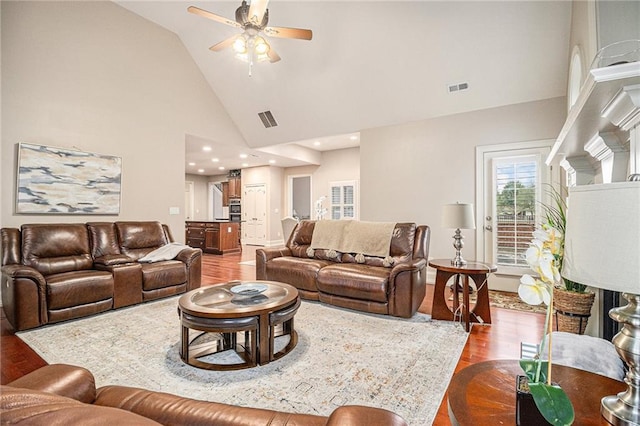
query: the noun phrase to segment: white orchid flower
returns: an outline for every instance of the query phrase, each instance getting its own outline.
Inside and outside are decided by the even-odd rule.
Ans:
[[[537,268],[534,269],[540,274],[540,278],[545,282],[550,283],[554,283],[560,280],[560,275],[555,261],[555,257],[549,249],[544,249],[541,254],[538,264]]]
[[[542,255],[543,246],[543,242],[537,239],[532,241],[529,247],[525,253],[525,259],[527,263],[532,269],[536,269],[539,265],[539,261]]]
[[[549,286],[543,282],[534,278],[527,274],[526,274],[521,277],[520,281],[521,283],[518,289],[519,297],[526,303],[530,305],[539,305],[541,302],[548,306],[551,300],[551,295],[549,291]]]

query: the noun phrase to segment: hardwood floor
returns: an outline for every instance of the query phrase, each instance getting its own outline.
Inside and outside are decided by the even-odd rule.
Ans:
[[[492,325],[474,325],[470,331],[468,340],[456,368],[456,372],[471,364],[492,359],[518,359],[521,341],[536,343],[540,340],[543,328],[544,316],[540,314],[521,312],[497,308],[492,308]],[[2,311],[0,322],[1,339],[0,344],[0,383],[5,384],[46,364],[40,357],[15,335]],[[203,255],[202,282],[204,286],[231,280],[255,280],[255,267],[251,265],[243,265],[238,263],[255,259],[255,247],[245,246],[240,254],[216,255]],[[447,409],[446,394],[433,424],[437,426],[450,424]],[[433,286],[429,285],[425,299],[420,308],[420,312],[430,314],[433,295]]]

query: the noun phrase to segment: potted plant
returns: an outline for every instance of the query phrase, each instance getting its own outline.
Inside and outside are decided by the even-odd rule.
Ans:
[[[531,269],[536,273],[537,277],[527,274],[522,276],[518,290],[519,297],[528,304],[535,305],[542,303],[547,305],[543,337],[537,353],[534,359],[524,359],[519,361],[527,379],[524,384],[527,389],[522,389],[523,384],[519,377],[517,380],[516,417],[517,424],[521,426],[527,425],[540,424],[540,420],[530,407],[526,407],[527,401],[532,399],[538,411],[550,425],[572,425],[574,418],[574,412],[572,404],[565,392],[556,384],[551,381],[552,366],[551,361],[542,361],[540,352],[540,348],[547,347],[549,352],[547,359],[551,360],[551,337],[549,333],[552,329],[553,318],[554,294],[562,280],[560,274],[561,252],[563,247],[562,232],[547,223],[533,233],[534,238],[526,254],[526,260]],[[549,339],[548,345],[545,345],[545,339]]]
[[[555,286],[554,305],[556,320],[556,331],[572,332],[578,334],[584,334],[594,301],[595,294],[587,290],[587,286],[582,284],[571,281],[565,278],[561,278],[561,284]],[[566,223],[566,204],[561,194],[552,187],[550,193],[553,202],[551,206],[542,205],[545,211],[545,227],[556,229],[557,250],[553,253],[559,271],[561,271],[564,258],[564,238]]]

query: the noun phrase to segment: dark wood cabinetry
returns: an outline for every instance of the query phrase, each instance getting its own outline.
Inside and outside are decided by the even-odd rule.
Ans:
[[[186,244],[195,248],[201,248],[205,253],[220,254],[240,252],[239,237],[239,224],[232,222],[196,222],[188,221],[186,224]]]
[[[229,177],[228,184],[229,198],[241,198],[242,193],[241,182],[241,178],[239,177]]]

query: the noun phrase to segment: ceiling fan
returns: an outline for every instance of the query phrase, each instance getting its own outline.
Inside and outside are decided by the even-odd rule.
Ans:
[[[268,60],[273,63],[281,59],[263,36],[308,40],[312,40],[312,30],[293,28],[267,26],[269,19],[268,0],[251,0],[250,4],[243,0],[241,6],[235,11],[235,21],[194,6],[187,7],[189,12],[233,27],[243,29],[242,33],[228,38],[210,47],[212,51],[216,52],[231,46],[239,58],[249,62],[251,76],[251,66],[254,59],[259,62]]]

